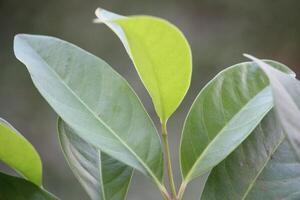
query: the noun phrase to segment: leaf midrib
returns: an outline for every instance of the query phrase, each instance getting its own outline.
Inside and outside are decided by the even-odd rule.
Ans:
[[[187,175],[185,176],[184,181],[186,182],[190,181],[192,175],[194,170],[197,166],[199,162],[203,159],[203,157],[206,153],[210,146],[212,146],[217,139],[227,127],[229,123],[230,122],[234,119],[236,115],[240,113],[246,108],[247,108],[247,105],[251,103],[255,97],[256,97],[264,91],[270,85],[268,85],[263,88],[262,88],[260,92],[259,92],[254,96],[233,116],[219,132],[210,142],[206,147],[199,157],[196,160],[193,165],[190,169]],[[266,115],[265,114],[269,112],[273,106],[273,104],[262,116],[261,118],[262,118]],[[251,130],[250,132],[252,132]]]
[[[262,167],[254,178],[252,182],[251,182],[249,186],[246,190],[244,196],[243,194],[242,200],[245,200],[246,199],[248,195],[251,191],[253,187],[256,182],[256,181],[265,168],[269,162],[272,156],[277,150],[283,142],[285,140],[285,136],[281,136],[283,137],[279,140],[279,142],[275,147],[273,150],[268,156]]]
[[[68,91],[86,108],[88,112],[90,112],[95,119],[104,125],[104,126],[108,131],[112,133],[112,134],[120,143],[124,145],[133,156],[136,157],[139,162],[146,170],[149,174],[154,180],[156,184],[157,184],[161,187],[162,185],[160,181],[158,179],[149,168],[137,154],[120,138],[112,129],[95,114],[78,96],[63,80],[55,70],[51,68],[47,62],[37,53],[36,52],[26,40],[27,39],[23,39],[22,36],[19,36],[19,40],[20,39],[25,42],[26,45],[33,50],[38,57],[39,58],[45,63],[48,68],[59,81],[63,86],[67,88],[67,92]],[[89,54],[97,59],[99,59],[97,57],[91,54]],[[62,42],[63,44],[67,44],[63,41],[59,41]],[[82,136],[78,136],[85,140]],[[76,46],[72,45],[72,46],[76,48]]]
[[[106,196],[104,188],[103,178],[102,171],[102,162],[101,158],[102,160],[101,151],[98,149],[96,149],[98,156],[98,166],[99,174],[100,184],[100,188],[102,195],[103,200],[106,200]]]

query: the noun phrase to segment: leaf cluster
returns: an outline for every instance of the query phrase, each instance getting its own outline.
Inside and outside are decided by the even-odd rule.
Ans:
[[[194,101],[186,118],[182,132],[179,152],[182,178],[182,184],[177,187],[174,182],[172,164],[168,141],[167,121],[180,105],[190,86],[192,71],[192,59],[190,46],[182,33],[172,24],[162,19],[149,16],[121,16],[102,9],[97,9],[95,22],[105,24],[115,33],[122,43],[150,97],[161,124],[161,135],[138,97],[127,81],[103,60],[72,44],[54,37],[23,34],[15,35],[14,50],[16,56],[26,67],[36,88],[59,116],[57,126],[59,140],[66,159],[76,177],[92,200],[121,200],[126,198],[132,176],[134,171],[141,173],[154,183],[165,200],[181,200],[188,185],[193,179],[208,176],[203,192],[199,197],[204,200],[277,199],[300,199],[299,187],[300,183],[300,123],[300,84],[295,75],[287,66],[272,60],[261,60],[249,55],[244,55],[252,60],[229,67],[217,74],[200,92]],[[19,173],[24,178],[19,178],[0,173],[0,199],[52,200],[59,199],[42,188],[42,166],[40,158],[33,146],[16,130],[4,120],[0,120],[0,159]]]

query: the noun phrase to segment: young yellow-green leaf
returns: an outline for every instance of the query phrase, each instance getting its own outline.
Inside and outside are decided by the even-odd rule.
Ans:
[[[156,111],[162,122],[166,122],[167,120],[177,108],[183,99],[189,87],[191,78],[192,68],[192,62],[191,51],[188,43],[184,36],[175,26],[164,20],[159,18],[148,16],[138,16],[124,17],[99,8],[95,11],[98,18],[95,22],[103,22],[116,33],[125,47],[127,52],[132,60],[140,77],[151,97]]]
[[[234,149],[240,145],[255,128],[273,106],[273,101],[269,84],[268,79],[259,67],[252,61],[247,63],[242,63],[226,69],[219,74],[202,89],[192,106],[185,123],[181,143],[181,167],[183,178],[186,183],[195,178],[208,172],[231,153]],[[286,72],[291,72],[287,67],[279,63],[272,61],[268,61],[269,64]]]
[[[32,183],[24,179],[11,176],[4,174],[0,172],[0,199],[3,200],[59,200],[56,197],[43,189]]]
[[[165,190],[162,183],[163,179],[163,161],[161,144],[159,136],[155,127],[140,101],[128,83],[107,64],[102,60],[78,47],[69,43],[52,37],[20,34],[16,36],[14,42],[14,51],[17,58],[25,64],[32,78],[33,82],[41,94],[58,114],[75,132],[82,139],[108,155],[138,170],[153,180],[161,190]]]
[[[0,161],[2,161],[30,181],[39,186],[42,184],[42,166],[40,158],[38,154],[32,145],[15,129],[7,122],[0,118]]]
[[[201,198],[203,200],[271,200],[276,199],[295,200],[300,199],[300,164],[294,151],[285,134],[283,133],[281,125],[276,116],[275,109],[272,109],[268,114],[246,140],[232,153],[223,161],[212,170]]]
[[[92,200],[125,200],[133,172],[132,168],[112,158],[90,144],[81,139],[76,132],[59,118],[58,123],[58,131],[61,145],[65,156],[71,169]]]

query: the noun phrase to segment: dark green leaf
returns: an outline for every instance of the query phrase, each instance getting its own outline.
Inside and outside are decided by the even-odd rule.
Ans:
[[[57,200],[57,198],[51,194],[32,183],[23,179],[7,175],[0,172],[0,199],[3,200]]]

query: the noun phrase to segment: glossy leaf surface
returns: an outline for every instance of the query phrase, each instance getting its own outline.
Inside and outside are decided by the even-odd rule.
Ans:
[[[53,195],[44,190],[32,183],[23,179],[7,175],[0,172],[0,199],[3,200],[57,200],[57,198]]]
[[[248,62],[249,63],[242,63],[226,69],[220,73],[202,89],[192,106],[186,120],[183,132],[181,144],[181,169],[185,183],[209,171],[220,162],[245,140],[260,122],[263,117],[269,112],[273,105],[273,101],[269,84],[268,79],[256,64]],[[281,64],[273,61],[268,61],[269,64],[286,72],[291,72],[288,68]]]
[[[136,95],[126,81],[119,75],[107,64],[102,60],[72,44],[52,37],[28,35],[16,35],[14,43],[14,49],[16,57],[25,64],[30,74],[35,85],[41,94],[64,121],[77,133],[80,138],[114,158],[140,171],[151,178],[160,187],[162,187],[163,163],[161,145],[159,137],[153,123]]]
[[[0,160],[15,170],[24,177],[35,184],[40,186],[42,183],[42,166],[40,158],[34,147],[15,129],[7,122],[0,118]]]
[[[149,93],[153,101],[155,109],[162,122],[166,122],[167,120],[180,104],[186,93],[190,84],[192,69],[192,64],[191,51],[189,45],[184,36],[175,26],[162,19],[149,16],[138,16],[124,17],[99,8],[96,10],[96,14],[99,19],[95,22],[103,22],[116,33],[125,47],[127,52],[132,60],[141,79]]]
[[[93,146],[83,140],[68,126],[60,119],[58,121],[58,131],[61,145],[66,158],[73,172],[92,200],[121,200],[126,198],[127,193],[133,171],[131,168],[105,154]]]

